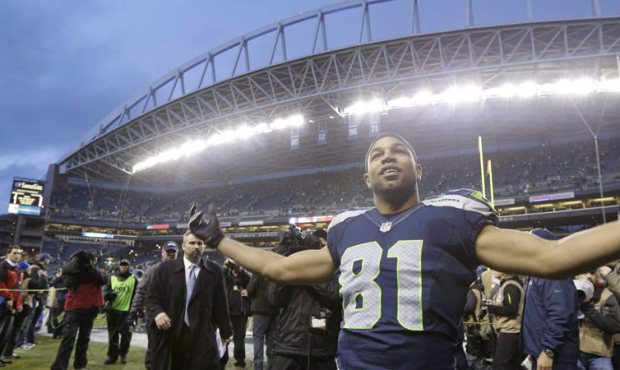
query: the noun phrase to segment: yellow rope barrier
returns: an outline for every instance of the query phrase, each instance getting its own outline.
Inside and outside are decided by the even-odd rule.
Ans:
[[[64,287],[66,288],[57,288],[37,289],[12,289],[0,288],[0,291],[19,292],[45,292],[50,291],[53,289],[57,291],[65,290],[69,288]]]

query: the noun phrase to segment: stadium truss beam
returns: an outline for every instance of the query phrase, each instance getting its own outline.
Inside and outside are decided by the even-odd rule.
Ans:
[[[604,58],[615,57],[620,51],[620,18],[608,18],[547,22],[477,28],[406,37],[325,52],[247,73],[180,97],[132,120],[86,145],[61,163],[62,172],[68,172],[99,162],[129,174],[133,164],[146,154],[152,154],[166,137],[171,143],[177,137],[192,135],[208,136],[240,122],[255,124],[282,114],[315,107],[315,114],[342,115],[343,106],[366,94],[372,94],[379,90],[384,94],[395,95],[416,86],[453,83],[461,77],[479,79],[479,83],[491,86],[523,71],[559,70],[560,76],[571,62],[591,59],[594,67]],[[303,112],[310,120],[314,116]]]

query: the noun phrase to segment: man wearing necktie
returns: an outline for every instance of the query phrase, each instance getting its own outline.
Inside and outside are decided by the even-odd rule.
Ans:
[[[153,357],[150,370],[195,369],[216,369],[219,365],[218,351],[215,336],[216,328],[220,329],[222,341],[227,343],[232,333],[221,267],[201,256],[204,250],[204,242],[191,233],[185,232],[182,246],[184,257],[176,260],[163,262],[154,273],[154,277],[147,294],[145,307],[154,319],[147,323],[153,330]]]

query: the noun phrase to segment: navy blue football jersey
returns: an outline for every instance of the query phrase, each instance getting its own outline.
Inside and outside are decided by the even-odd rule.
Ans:
[[[460,189],[426,200],[403,212],[391,215],[381,215],[376,208],[350,210],[336,216],[328,228],[328,248],[335,265],[343,303],[343,320],[338,345],[338,361],[340,369],[455,369],[455,357],[460,341],[457,335],[457,327],[465,305],[467,288],[475,278],[474,270],[478,264],[475,252],[475,240],[484,226],[497,223],[495,212],[478,191]]]

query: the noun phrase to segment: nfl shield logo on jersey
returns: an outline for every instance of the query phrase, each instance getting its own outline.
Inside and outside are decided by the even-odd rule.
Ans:
[[[392,222],[383,222],[380,227],[380,231],[384,233],[390,231],[392,224]]]

